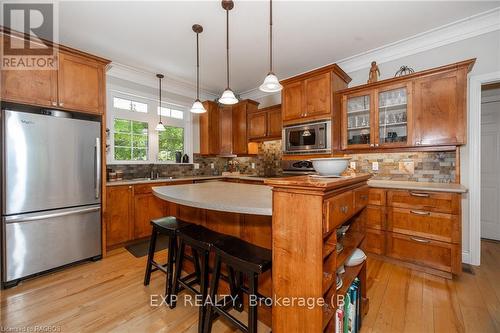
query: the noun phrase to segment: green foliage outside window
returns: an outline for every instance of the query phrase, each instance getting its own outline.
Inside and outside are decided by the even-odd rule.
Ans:
[[[161,161],[175,161],[175,154],[177,151],[184,152],[184,128],[178,127],[166,126],[165,128],[166,130],[162,132],[159,132],[159,154],[158,159]]]
[[[114,154],[115,160],[148,160],[148,122],[143,122],[116,118],[114,121]]]

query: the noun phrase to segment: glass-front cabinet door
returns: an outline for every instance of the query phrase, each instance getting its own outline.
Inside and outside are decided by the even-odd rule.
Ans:
[[[411,137],[409,132],[410,126],[407,125],[411,122],[411,105],[410,84],[404,84],[402,85],[383,88],[376,91],[376,99],[377,111],[375,115],[378,126],[378,131],[375,146],[407,146]]]
[[[343,126],[346,132],[343,138],[343,149],[366,148],[373,144],[372,125],[373,121],[372,116],[372,95],[364,93],[362,94],[356,94],[344,96],[343,99],[344,119]]]

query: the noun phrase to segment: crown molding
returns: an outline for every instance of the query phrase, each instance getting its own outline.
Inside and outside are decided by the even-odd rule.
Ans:
[[[380,64],[423,52],[432,49],[484,34],[495,31],[500,30],[500,6],[488,11],[471,16],[415,35],[368,51],[339,60],[335,62],[348,74],[355,71],[368,68],[371,61],[375,59],[379,65]],[[261,92],[258,88],[255,88],[241,93],[241,98],[258,99],[274,94]]]
[[[367,68],[372,60],[376,59],[377,63],[384,63],[446,45],[477,36],[498,30],[500,30],[500,6],[491,10],[481,13],[450,23],[386,45],[346,58],[337,61],[337,63],[342,69],[348,73]]]
[[[156,73],[149,70],[139,68],[115,62],[112,62],[106,74],[110,76],[129,81],[145,86],[156,89],[158,88],[158,80],[156,77]],[[171,76],[165,75],[165,79],[164,90],[173,93],[187,97],[192,98],[196,95],[196,85],[188,81],[177,78]],[[213,100],[219,96],[212,92],[200,88],[200,98],[203,100]]]

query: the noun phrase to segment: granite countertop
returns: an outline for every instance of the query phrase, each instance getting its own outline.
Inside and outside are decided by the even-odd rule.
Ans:
[[[183,205],[197,208],[236,213],[272,216],[272,191],[270,186],[220,182],[207,182],[207,183],[161,186],[152,188],[154,195],[164,200]]]
[[[250,180],[263,181],[268,178],[251,175],[245,175],[232,175],[224,176],[220,175],[216,176],[186,176],[182,177],[168,178],[169,177],[155,179],[145,178],[134,179],[118,181],[108,182],[105,184],[108,186],[130,185],[141,184],[157,183],[170,182],[174,183],[176,182],[190,180],[194,181],[197,180],[210,180],[225,179],[229,178]]]
[[[360,173],[353,176],[344,176],[335,178],[331,177],[312,177],[307,175],[279,178],[273,178],[265,180],[265,184],[275,187],[302,188],[314,188],[320,191],[328,191],[347,186],[366,181],[372,176],[367,173]]]
[[[463,185],[455,183],[440,183],[422,182],[402,181],[380,180],[368,180],[368,186],[376,188],[405,189],[410,190],[430,191],[441,192],[466,193],[467,189]]]

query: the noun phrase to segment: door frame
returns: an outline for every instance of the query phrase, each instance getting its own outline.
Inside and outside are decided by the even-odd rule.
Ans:
[[[468,199],[469,207],[468,215],[469,223],[469,253],[463,252],[463,262],[475,265],[480,265],[481,245],[481,149],[481,86],[485,84],[492,83],[500,81],[500,71],[490,73],[470,76],[469,81],[469,116],[468,137],[466,149],[468,160],[468,173],[469,201]]]

